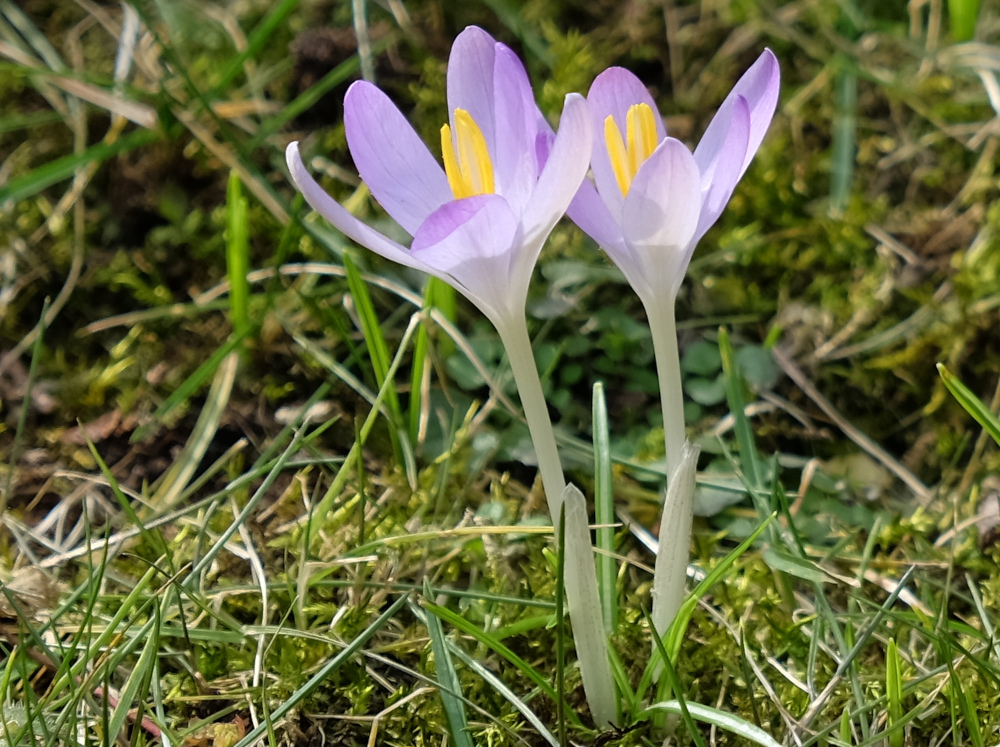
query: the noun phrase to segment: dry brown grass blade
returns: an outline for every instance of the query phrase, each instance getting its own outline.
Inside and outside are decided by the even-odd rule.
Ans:
[[[934,495],[934,491],[925,485],[909,470],[868,436],[855,427],[841,415],[828,399],[824,397],[812,382],[784,350],[777,346],[773,351],[774,359],[782,369],[795,383],[834,423],[846,436],[905,483],[910,490],[915,494],[922,505],[926,505]]]

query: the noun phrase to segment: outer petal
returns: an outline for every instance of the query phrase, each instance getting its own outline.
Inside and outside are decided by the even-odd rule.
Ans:
[[[727,99],[713,121],[724,122],[724,127],[716,127],[712,133],[713,141],[704,137],[693,155],[700,171],[703,200],[700,217],[694,240],[695,244],[716,221],[727,203],[742,173],[751,125],[749,108],[745,99],[740,95]]]
[[[656,105],[645,86],[634,74],[620,67],[611,67],[597,76],[590,89],[587,98],[594,125],[594,144],[591,162],[597,189],[613,215],[618,218],[624,200],[617,185],[608,155],[604,135],[604,122],[609,115],[613,116],[621,132],[625,134],[627,111],[633,104],[646,103],[656,115],[655,120],[658,141],[662,141],[666,133]]]
[[[740,96],[745,98],[749,107],[751,122],[747,149],[739,175],[742,176],[760,145],[771,121],[776,107],[780,86],[780,74],[777,60],[771,49],[765,49],[752,66],[747,70],[734,87],[720,109],[720,113],[730,100]],[[716,125],[717,116],[710,124],[702,140],[718,138],[712,131],[714,127],[723,127],[723,124]]]
[[[701,209],[701,176],[693,156],[680,141],[668,137],[639,169],[623,205],[622,226],[626,241],[632,251],[632,262],[638,260],[639,268],[619,265],[631,282],[637,270],[654,293],[677,292],[687,265],[686,257],[697,227]],[[612,255],[617,264],[620,259]]]
[[[448,203],[430,216],[417,233],[411,250],[416,258],[460,290],[496,324],[509,320],[512,314],[523,313],[526,296],[511,288],[512,262],[520,236],[517,218],[503,198],[497,195],[482,195]]]
[[[412,256],[406,248],[371,228],[349,213],[325,192],[306,170],[300,156],[297,142],[291,142],[286,150],[286,160],[293,183],[302,193],[310,205],[347,237],[388,259],[409,267],[440,276],[435,270]]]
[[[347,140],[358,171],[375,198],[411,236],[431,212],[453,198],[444,171],[402,114],[383,92],[370,83],[360,81],[352,84],[345,97],[344,115]]]
[[[469,26],[457,36],[451,50],[447,70],[447,97],[452,131],[455,132],[454,109],[459,108],[468,111],[481,130],[491,155],[496,155],[494,70],[497,44],[493,38],[479,27]]]

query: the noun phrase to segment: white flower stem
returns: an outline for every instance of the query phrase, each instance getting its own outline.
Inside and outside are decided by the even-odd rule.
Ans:
[[[537,369],[525,321],[521,319],[496,326],[507,353],[537,458],[550,515],[557,532],[565,480],[559,456],[553,428]]]
[[[682,385],[673,298],[666,302],[649,302],[645,303],[654,349],[662,410],[668,480],[680,464],[682,448],[686,439]]]
[[[576,487],[566,485],[553,429],[524,320],[520,319],[511,323],[495,324],[507,352],[536,454],[552,522],[559,537],[559,522],[562,506],[566,503],[565,547],[559,549],[566,557],[564,584],[575,644],[588,703],[595,720],[600,727],[618,722],[616,688],[608,656],[606,636],[602,618],[595,563],[587,519],[585,499]]]

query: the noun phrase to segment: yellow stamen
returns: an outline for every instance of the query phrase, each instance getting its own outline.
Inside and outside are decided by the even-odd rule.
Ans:
[[[623,196],[627,195],[632,182],[639,168],[649,157],[657,146],[657,135],[653,110],[645,103],[631,105],[626,116],[626,136],[624,140],[618,125],[610,114],[605,120],[605,140],[610,162],[619,188]]]
[[[495,192],[493,168],[486,142],[481,130],[467,110],[456,109],[454,118],[456,130],[456,135],[453,141],[450,125],[444,124],[441,130],[443,163],[450,187],[456,199],[485,194],[491,194]]]

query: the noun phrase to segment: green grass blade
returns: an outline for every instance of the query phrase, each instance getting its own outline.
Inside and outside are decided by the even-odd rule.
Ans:
[[[678,706],[681,718],[689,735],[697,747],[705,747],[705,743],[694,721],[683,694],[679,679],[661,638],[654,634],[653,639],[663,665],[662,672],[664,681],[675,696]],[[646,616],[649,628],[654,631],[656,629],[652,619],[647,612]]]
[[[246,337],[250,331],[249,316],[249,284],[247,278],[249,270],[249,249],[248,202],[242,191],[241,180],[234,170],[230,175],[227,188],[227,205],[226,260],[227,272],[230,288],[229,293],[230,311],[234,332],[240,338]]]
[[[154,615],[143,627],[139,638],[145,640],[145,645],[119,694],[119,699],[112,712],[108,735],[122,735],[131,709],[138,706],[136,717],[136,730],[140,728],[138,724],[142,716],[142,704],[146,699],[152,674],[152,668],[159,650],[159,628],[160,618],[158,605],[153,605]]]
[[[948,665],[950,677],[952,700],[957,702],[959,707],[968,737],[973,747],[985,747],[984,737],[983,737],[975,704],[963,687],[960,679],[950,661]]]
[[[686,707],[692,717],[704,723],[710,724],[730,732],[750,742],[767,747],[781,747],[780,743],[762,729],[733,714],[711,707],[695,703],[688,703]],[[661,711],[678,714],[682,713],[682,706],[677,700],[653,704],[646,711]]]
[[[566,690],[565,683],[565,588],[564,580],[565,564],[565,556],[566,506],[564,501],[560,507],[557,543],[555,604],[556,602],[556,626],[555,630],[556,638],[556,700],[558,736],[561,747],[568,747],[566,720],[566,715],[568,711],[565,701]]]
[[[942,364],[937,364],[937,369],[944,384],[967,412],[980,423],[996,442],[1000,446],[1000,418],[993,414],[982,401]]]
[[[390,366],[390,353],[367,286],[349,255],[345,254],[344,259],[347,280],[378,387],[386,387],[385,401],[393,420],[392,427],[393,437],[398,457],[400,453],[396,435],[400,426],[404,421],[399,403],[398,394],[392,379],[387,378]]]
[[[762,487],[761,475],[762,471],[759,457],[754,440],[752,428],[745,412],[745,402],[742,379],[736,363],[734,350],[728,333],[724,328],[720,328],[718,341],[725,380],[726,394],[729,407],[735,423],[735,433],[740,455],[740,463],[749,484],[756,490]]]
[[[902,696],[903,688],[900,657],[894,639],[889,639],[886,653],[886,680],[888,741],[890,747],[902,747],[904,743],[904,734],[900,724],[903,715],[902,704]]]
[[[836,76],[836,98],[833,128],[830,199],[830,208],[832,215],[841,216],[847,208],[852,189],[855,168],[857,131],[857,103],[858,81],[856,74],[848,70],[841,70]]]
[[[440,619],[432,612],[424,617],[431,641],[440,692],[449,726],[452,741],[459,747],[473,747],[468,728],[468,721],[464,704],[461,697],[461,686],[449,650]],[[429,584],[425,578],[424,587],[425,600],[433,597]]]
[[[948,0],[948,7],[952,39],[956,42],[962,42],[972,40],[975,34],[979,12],[980,0]]]
[[[223,360],[214,377],[201,412],[180,456],[171,465],[157,486],[152,503],[157,506],[157,510],[169,510],[173,508],[197,471],[217,432],[234,386],[239,359],[235,351]]]
[[[595,495],[595,519],[600,528],[596,529],[596,544],[598,552],[596,556],[597,573],[605,631],[610,635],[615,632],[617,625],[617,566],[614,554],[615,550],[613,525],[616,521],[612,488],[612,464],[608,416],[603,382],[596,382],[593,387],[592,416],[593,420]]]

